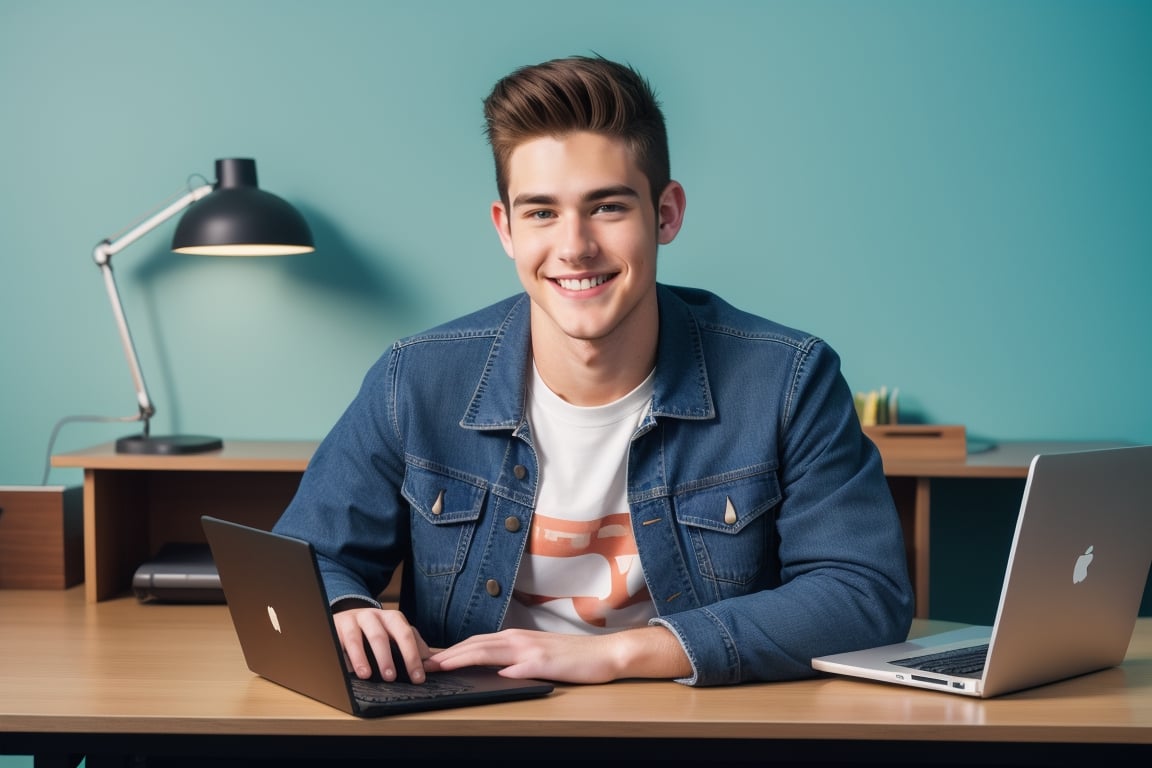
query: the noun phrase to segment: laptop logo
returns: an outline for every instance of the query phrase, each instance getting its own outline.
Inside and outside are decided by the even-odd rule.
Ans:
[[[270,604],[267,608],[268,615],[272,626],[277,633],[282,633],[280,624],[275,610]]]
[[[1085,552],[1077,558],[1073,572],[1073,583],[1076,584],[1083,582],[1087,577],[1088,573],[1088,568],[1094,558],[1093,550],[1093,546],[1089,546]]]

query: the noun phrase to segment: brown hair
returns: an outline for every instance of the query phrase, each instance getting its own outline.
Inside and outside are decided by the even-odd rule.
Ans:
[[[520,68],[498,82],[484,102],[487,136],[494,154],[497,187],[502,201],[508,206],[508,163],[513,150],[523,142],[545,136],[559,136],[576,131],[589,131],[621,139],[627,143],[639,167],[649,180],[654,206],[670,180],[670,162],[665,122],[657,99],[647,80],[632,68],[600,57],[574,56]]]

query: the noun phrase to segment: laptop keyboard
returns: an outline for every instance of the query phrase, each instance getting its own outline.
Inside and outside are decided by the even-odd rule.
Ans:
[[[475,686],[468,681],[448,674],[439,674],[428,677],[426,683],[418,685],[409,683],[387,682],[376,680],[365,680],[349,675],[353,696],[362,703],[375,704],[404,701],[426,700],[463,694],[472,690]]]
[[[937,653],[927,654],[891,661],[892,664],[925,671],[962,677],[981,677],[984,668],[988,649],[987,644],[977,646],[965,647]]]

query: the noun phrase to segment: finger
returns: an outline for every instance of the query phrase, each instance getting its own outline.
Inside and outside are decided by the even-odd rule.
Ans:
[[[426,663],[434,664],[436,669],[450,670],[470,666],[504,666],[514,661],[514,655],[507,641],[495,634],[473,636],[454,645],[436,652],[427,659]]]
[[[357,623],[351,623],[342,628],[338,633],[348,669],[352,670],[355,675],[363,680],[372,677],[372,668],[364,642],[364,635]]]
[[[411,628],[416,641],[420,657],[423,660],[428,658],[434,652],[423,638],[418,629],[414,625]]]
[[[383,611],[380,615],[380,624],[377,631],[368,638],[384,679],[391,681],[401,677],[400,670],[405,671],[404,677],[414,683],[422,683],[425,679],[425,672],[422,660],[427,648],[414,629],[400,611]]]
[[[403,665],[411,682],[418,684],[425,681],[425,669],[423,659],[429,655],[429,649],[415,628],[408,625],[406,633],[400,633],[395,636],[395,646],[399,656],[395,663]]]

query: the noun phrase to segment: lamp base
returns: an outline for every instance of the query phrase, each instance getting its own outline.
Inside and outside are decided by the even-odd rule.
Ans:
[[[199,453],[222,449],[223,445],[222,439],[216,437],[195,435],[179,435],[157,436],[134,435],[121,438],[116,441],[116,453],[155,455],[178,455]]]

